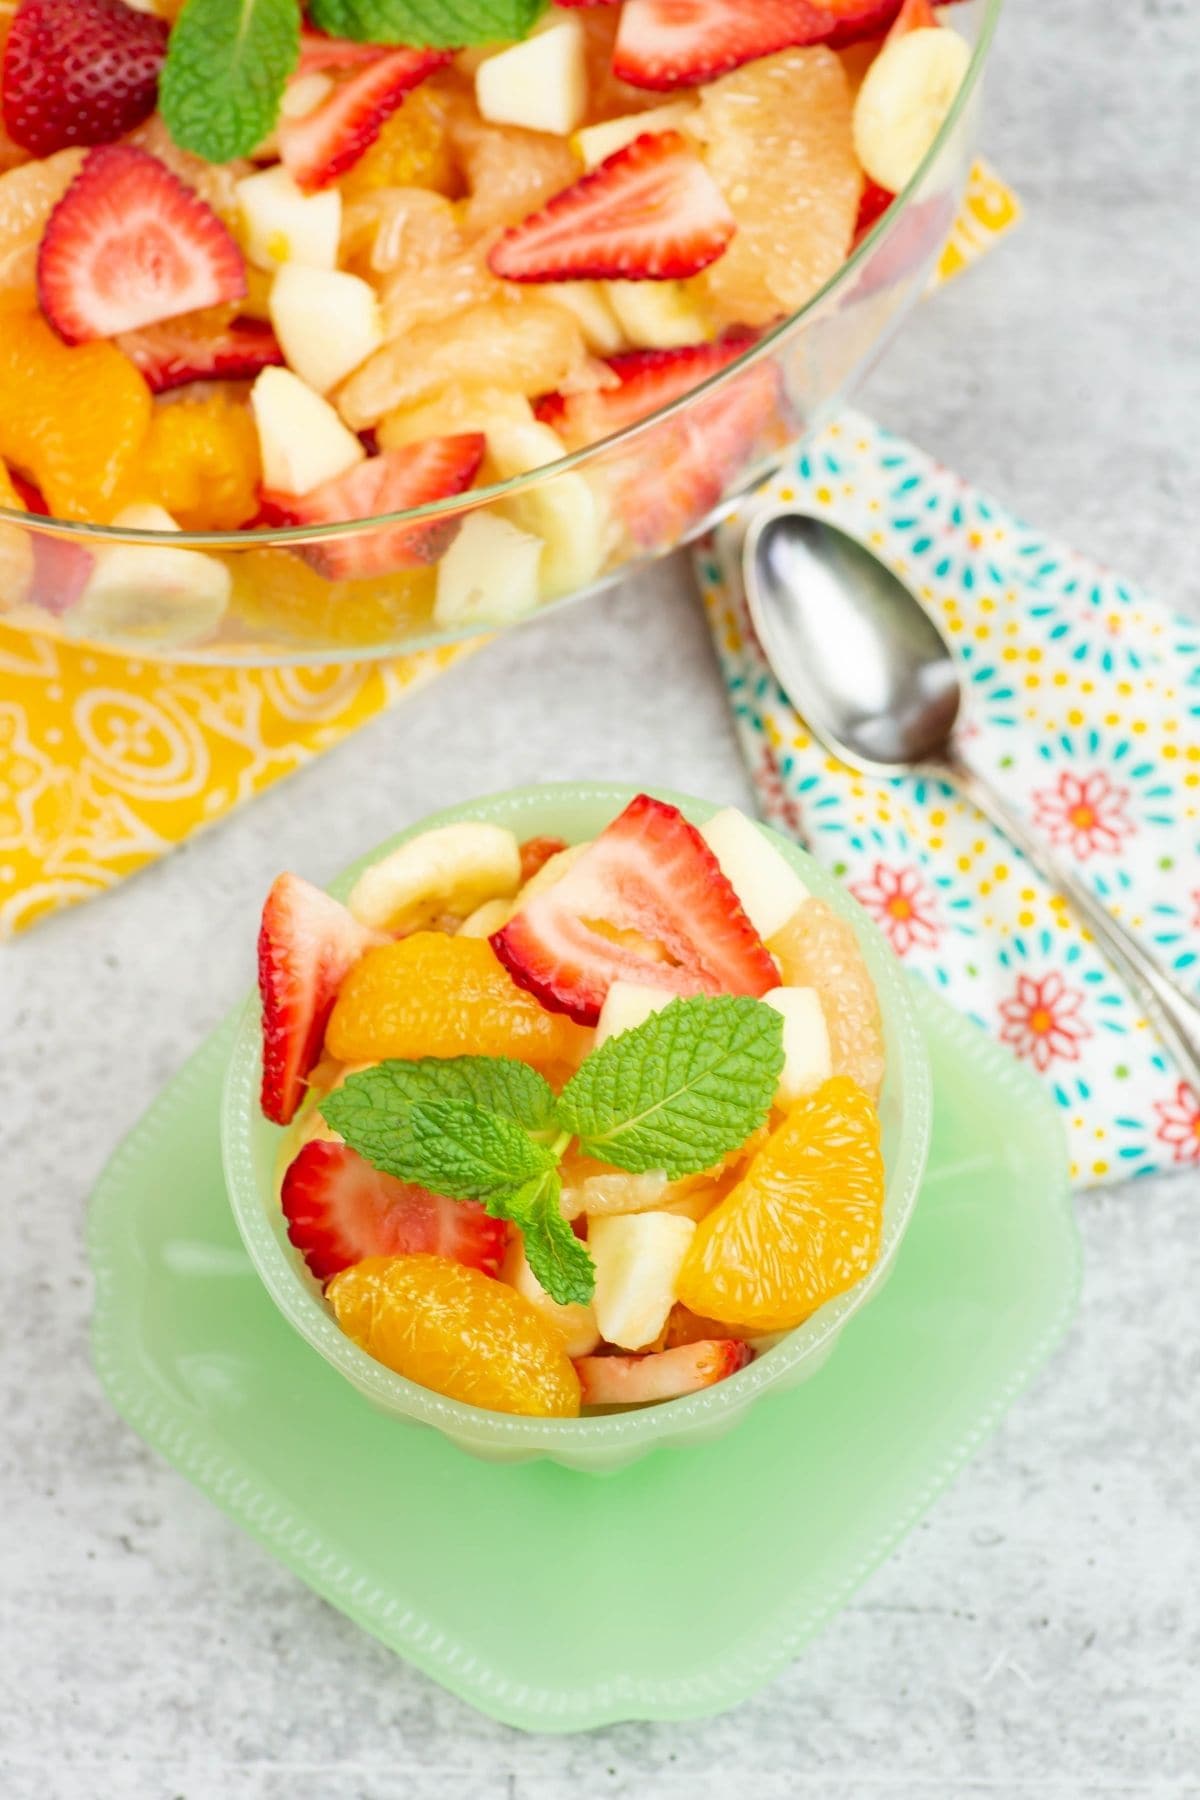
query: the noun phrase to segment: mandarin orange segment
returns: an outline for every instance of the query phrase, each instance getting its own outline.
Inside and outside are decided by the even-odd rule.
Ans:
[[[378,188],[419,187],[449,194],[454,192],[456,175],[448,137],[448,98],[435,84],[424,84],[407,96],[402,106],[385,121],[375,142],[344,175],[340,184],[344,202],[349,203]]]
[[[236,530],[257,511],[257,490],[261,475],[258,438],[251,412],[241,400],[218,391],[200,397],[158,402],[136,475],[143,497],[164,507],[184,530]]]
[[[109,520],[129,496],[128,482],[150,425],[152,403],[149,388],[134,363],[112,344],[98,341],[68,348],[40,317],[29,314],[6,315],[0,334],[0,457],[29,476],[41,490],[53,515],[70,520]]]
[[[431,1254],[396,1258],[371,1257],[335,1275],[325,1293],[342,1330],[375,1359],[402,1376],[455,1400],[492,1410],[541,1417],[576,1417],[580,1406],[580,1384],[565,1349],[562,1333],[511,1287],[474,1269]]]
[[[251,630],[300,642],[360,646],[385,644],[430,621],[436,591],[436,570],[430,566],[395,572],[389,576],[351,582],[327,580],[287,549],[261,549],[237,554],[229,563],[233,582],[232,611]]]
[[[726,251],[699,280],[722,323],[763,325],[805,303],[844,261],[853,236],[863,178],[853,147],[851,88],[837,54],[826,47],[789,49],[748,63],[701,89],[697,131],[704,139],[706,163],[737,218],[738,231]]]
[[[785,985],[816,988],[830,1037],[833,1073],[849,1076],[873,1098],[878,1098],[885,1067],[881,1017],[876,992],[852,926],[821,900],[807,899],[783,928],[767,944],[779,964]]]
[[[694,1313],[757,1332],[784,1330],[799,1324],[823,1303],[857,1283],[880,1254],[884,1184],[878,1116],[866,1094],[849,1078],[834,1076],[793,1110],[752,1160],[742,1180],[698,1226],[677,1282],[677,1298]]]
[[[562,1015],[546,1012],[532,996],[516,986],[485,940],[425,931],[368,951],[346,977],[330,1018],[325,1042],[329,1052],[343,1062],[467,1055],[513,1056],[547,1072],[575,1065],[586,1051],[590,1035]]]

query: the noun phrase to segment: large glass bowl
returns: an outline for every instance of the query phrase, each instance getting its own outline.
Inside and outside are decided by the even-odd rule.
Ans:
[[[951,23],[974,47],[955,105],[916,175],[833,278],[797,313],[759,338],[736,361],[677,401],[598,444],[508,481],[408,512],[325,527],[172,534],[37,519],[0,507],[0,614],[13,626],[170,661],[252,665],[334,662],[392,655],[474,635],[596,590],[703,531],[819,424],[879,356],[920,294],[953,221],[970,168],[982,71],[1003,0],[967,0],[953,7]],[[409,524],[437,528],[486,509],[545,539],[537,603],[495,610],[493,602],[452,619],[434,614],[435,572],[428,567],[356,580],[329,580],[295,552],[371,539]],[[727,472],[719,495],[698,495],[670,479],[683,447],[705,441],[730,406],[755,421],[752,443]],[[171,592],[181,567],[171,554],[183,548],[211,557],[201,594],[182,601]],[[78,599],[85,559],[100,555],[120,576],[101,605]],[[628,505],[633,491],[655,497],[655,505]]]
[[[760,826],[813,892],[852,922],[876,987],[883,1025],[886,1071],[880,1104],[885,1183],[883,1238],[879,1258],[862,1282],[831,1301],[743,1370],[705,1391],[665,1404],[576,1420],[536,1419],[494,1412],[456,1402],[403,1378],[375,1361],[343,1334],[288,1236],[277,1193],[285,1132],[260,1114],[261,1018],[257,995],[248,1003],[230,1059],[222,1103],[221,1133],[225,1175],[234,1217],[249,1254],[273,1302],[296,1331],[373,1405],[402,1423],[430,1425],[472,1454],[494,1461],[522,1461],[542,1457],[581,1471],[610,1472],[658,1447],[703,1442],[723,1434],[765,1394],[796,1386],[818,1371],[853,1317],[882,1287],[912,1215],[927,1158],[932,1118],[932,1080],[909,983],[884,937],[833,877],[796,845]],[[593,837],[634,796],[634,788],[593,784],[550,784],[486,797],[438,814],[385,842],[341,875],[332,890],[344,899],[360,871],[403,841],[430,827],[465,819],[486,819],[511,828],[520,838],[545,834],[577,842]],[[716,810],[707,803],[659,791],[698,825]]]

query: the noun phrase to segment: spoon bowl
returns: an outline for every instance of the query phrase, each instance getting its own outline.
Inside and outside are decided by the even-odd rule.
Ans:
[[[954,734],[964,697],[957,660],[938,627],[906,584],[864,545],[826,520],[788,510],[760,516],[747,530],[743,556],[744,583],[751,619],[772,672],[813,734],[838,760],[881,778],[923,773],[954,787],[983,813],[1071,904],[1173,1055],[1183,1075],[1200,1093],[1200,1009],[1072,869],[1061,864],[999,790],[962,755]]]
[[[871,773],[894,774],[941,758],[961,710],[961,689],[953,653],[937,626],[901,580],[865,547],[829,521],[795,513],[775,513],[759,519],[748,530],[745,547],[746,590],[753,623],[771,666],[813,733],[844,762]]]

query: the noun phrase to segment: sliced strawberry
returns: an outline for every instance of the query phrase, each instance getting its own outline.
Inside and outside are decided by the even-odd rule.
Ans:
[[[580,448],[611,435],[672,402],[742,355],[751,339],[743,336],[669,350],[637,350],[619,354],[606,361],[606,366],[617,379],[617,385],[578,392],[565,396],[556,393],[541,397],[536,406],[537,417],[554,428],[571,449]]]
[[[297,73],[304,74],[357,67],[374,62],[389,53],[389,46],[333,37],[307,26],[302,30],[300,52]]]
[[[519,847],[520,863],[520,882],[522,886],[553,857],[567,848],[566,840],[550,836],[536,836],[522,842]]]
[[[489,942],[514,979],[549,1010],[564,1012],[582,1024],[594,1024],[612,981],[621,978],[687,995],[721,992],[760,995],[779,983],[778,971],[706,841],[675,807],[643,793],[634,799],[555,885],[530,899]],[[648,941],[645,950],[613,933],[633,933]]]
[[[375,141],[384,122],[421,81],[450,60],[450,51],[403,48],[380,54],[340,82],[331,95],[301,119],[281,119],[277,133],[280,158],[301,189],[311,191],[328,186],[354,164]]]
[[[658,472],[653,482],[645,481],[645,448],[633,445],[626,460],[609,470],[624,519],[634,540],[646,549],[665,549],[694,531],[746,473],[756,454],[775,447],[789,435],[782,420],[779,372],[774,365],[765,361],[731,377],[727,384],[663,426],[661,443],[655,440],[654,456]]]
[[[630,1405],[671,1400],[702,1390],[746,1367],[753,1358],[751,1346],[733,1339],[709,1339],[671,1349],[640,1355],[595,1355],[576,1358],[574,1365],[581,1384],[581,1403],[586,1406]]]
[[[212,305],[241,299],[248,289],[244,261],[235,240],[213,210],[152,154],[126,144],[90,150],[77,176],[49,217],[38,253],[38,289],[41,308],[62,339],[71,344],[112,336]]]
[[[736,221],[712,177],[679,132],[643,133],[501,236],[488,255],[489,266],[497,276],[523,282],[575,279],[661,279],[689,277],[719,258],[736,230]]]
[[[269,1119],[284,1125],[291,1120],[304,1093],[304,1079],[320,1058],[326,1023],[343,978],[365,950],[382,941],[380,935],[360,925],[340,903],[295,874],[283,873],[273,884],[264,907],[258,942],[259,984],[263,1015],[263,1051],[262,1110]]]
[[[614,74],[632,85],[661,90],[703,83],[744,63],[794,45],[814,43],[828,36],[837,23],[830,9],[804,0],[702,0],[626,0],[619,22],[613,57]]]
[[[888,209],[895,197],[894,193],[868,179],[861,195],[852,243],[852,249],[857,246]]]
[[[481,463],[487,442],[481,433],[466,433],[429,439],[372,456],[346,473],[300,496],[264,490],[261,495],[260,522],[277,526],[332,524],[402,511],[454,496],[469,487]],[[296,546],[297,553],[328,579],[354,579],[388,573],[437,561],[456,534],[460,520],[454,517],[422,523],[381,528],[377,531]]]
[[[33,575],[28,598],[31,604],[55,615],[62,615],[74,605],[86,584],[94,564],[94,557],[86,548],[71,539],[52,536],[41,532],[31,532]],[[12,485],[29,513],[49,518],[49,508],[41,490],[14,470],[11,475]]]
[[[368,1257],[435,1254],[495,1276],[506,1249],[507,1227],[503,1221],[490,1218],[479,1204],[448,1199],[378,1171],[342,1142],[314,1139],[304,1145],[285,1173],[280,1196],[291,1242],[303,1255],[313,1276],[323,1283],[343,1269]]]
[[[154,393],[161,393],[198,380],[253,378],[263,367],[284,364],[284,355],[269,324],[251,318],[238,318],[225,328],[201,332],[170,322],[121,335],[119,347],[134,361]]]
[[[819,10],[831,18],[831,27],[822,41],[837,47],[880,35],[891,29],[907,30],[937,24],[930,0],[819,0]],[[901,14],[909,14],[907,23],[901,25]],[[939,4],[952,4],[955,0],[939,0]]]
[[[632,85],[659,90],[698,85],[751,60],[794,46],[818,44],[842,45],[885,33],[901,11],[903,0],[756,0],[753,5],[741,0],[626,0],[619,22],[613,57],[614,74]],[[929,0],[907,0],[910,6],[929,12]]]
[[[635,442],[627,456],[607,459],[603,473],[618,497],[618,506],[638,544],[658,548],[678,538],[712,509],[779,418],[779,380],[773,364],[761,363],[730,380],[725,386],[661,426],[650,451],[658,473],[653,484],[645,480],[647,445]],[[607,360],[619,385],[568,395],[545,395],[537,404],[538,417],[555,428],[572,450],[596,442],[669,404],[737,359],[754,339],[745,335],[679,349],[631,351]]]
[[[135,127],[155,110],[158,76],[165,57],[169,28],[165,21],[115,0],[21,0],[5,42],[2,78],[3,127],[16,144],[42,158],[66,146],[109,143]]]

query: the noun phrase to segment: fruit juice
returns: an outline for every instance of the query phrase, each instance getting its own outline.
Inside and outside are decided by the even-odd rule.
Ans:
[[[0,0],[0,505],[160,536],[153,547],[40,540],[38,554],[4,556],[2,606],[28,602],[80,637],[179,645],[259,633],[304,642],[381,643],[424,624],[451,630],[512,619],[694,529],[746,467],[795,433],[773,363],[759,362],[645,443],[471,510],[472,491],[532,474],[647,417],[723,369],[824,285],[914,171],[945,116],[969,58],[966,43],[920,0],[800,0],[753,8],[728,0],[637,0],[595,5],[497,0],[488,17],[511,25],[511,42],[472,43],[477,6],[443,0],[431,45],[403,41],[411,8],[312,0],[300,24],[283,9],[219,0]],[[321,539],[319,529],[439,503],[445,517]],[[172,533],[245,533],[242,554],[171,545]],[[316,528],[295,547],[253,549],[263,527]],[[367,19],[382,41],[340,35]]]
[[[884,1189],[877,1101],[885,1067],[879,1006],[852,927],[814,897],[765,834],[732,808],[696,829],[670,804],[641,794],[590,843],[526,840],[482,820],[431,828],[366,868],[343,905],[291,874],[280,875],[266,900],[258,944],[263,1034],[262,1109],[283,1133],[278,1196],[290,1241],[341,1329],[378,1362],[451,1398],[493,1410],[552,1417],[673,1400],[738,1374],[762,1349],[865,1276],[880,1254]]]

